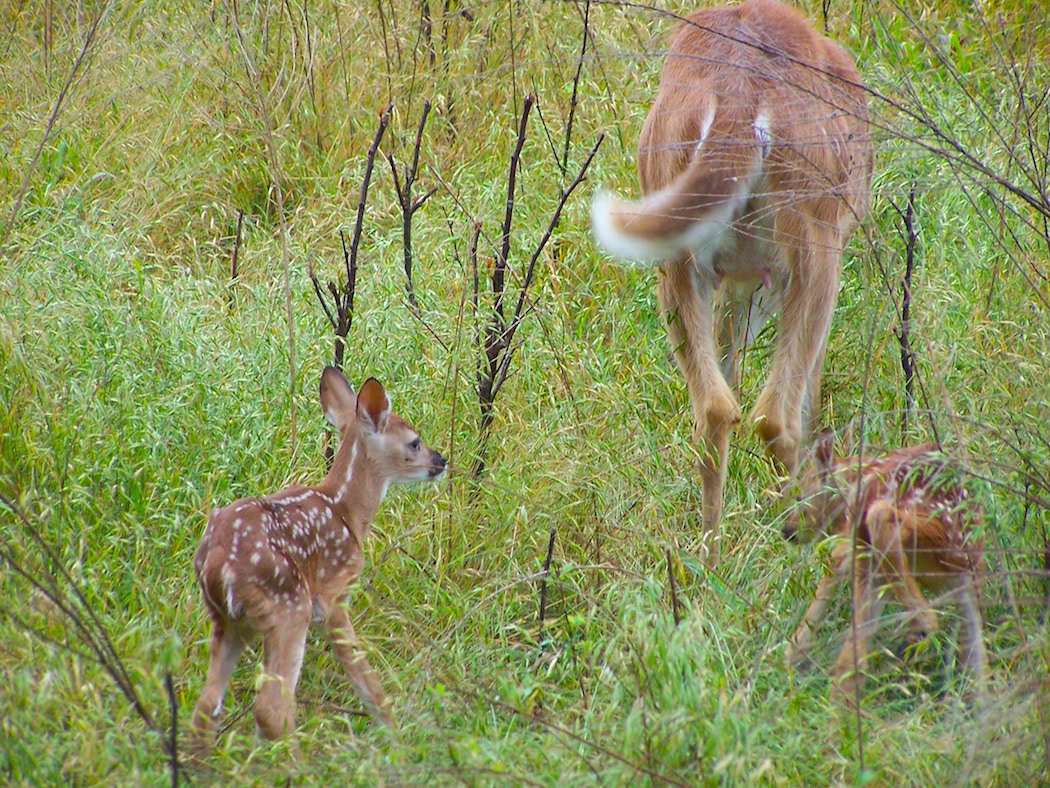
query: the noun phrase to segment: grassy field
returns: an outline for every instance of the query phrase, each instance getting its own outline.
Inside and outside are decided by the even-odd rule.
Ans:
[[[456,468],[441,485],[394,490],[380,512],[350,611],[401,723],[393,733],[367,719],[322,637],[310,636],[295,734],[271,746],[255,738],[249,704],[261,670],[254,650],[235,673],[224,731],[212,759],[183,773],[197,783],[821,783],[1034,785],[1050,783],[1050,629],[1040,622],[1042,549],[1050,521],[1050,247],[1047,166],[1050,35],[1041,3],[863,0],[797,3],[854,53],[871,88],[877,147],[874,210],[850,246],[825,368],[824,421],[842,431],[842,446],[889,447],[936,437],[967,463],[987,518],[988,578],[983,591],[993,691],[985,703],[966,705],[953,665],[951,623],[907,666],[892,657],[902,629],[885,628],[860,720],[829,705],[827,671],[850,621],[845,599],[822,632],[815,671],[797,675],[784,669],[784,646],[816,585],[829,545],[799,548],[781,539],[780,478],[745,425],[731,449],[722,564],[712,573],[697,561],[700,503],[685,386],[671,358],[655,297],[656,272],[618,268],[600,257],[589,235],[587,208],[596,183],[635,194],[634,148],[674,21],[647,7],[559,2],[121,2],[5,3],[0,33],[0,493],[17,504],[39,537],[1,506],[0,780],[18,784],[161,784],[169,781],[167,675],[172,676],[182,729],[204,681],[209,631],[191,560],[211,506],[324,475],[324,426],[315,392],[334,340],[307,273],[338,281],[343,269],[339,232],[352,233],[367,149],[385,105],[395,102],[381,151],[409,160],[424,99],[432,101],[416,193],[438,189],[414,217],[416,312],[406,301],[400,210],[387,160],[377,158],[363,226],[354,317],[344,366],[351,382],[379,376],[399,409]],[[499,239],[516,126],[527,93],[537,98],[520,162],[508,290],[516,301],[524,266],[599,133],[607,136],[539,260],[519,344],[486,441],[480,435],[469,240],[480,221],[481,314]],[[903,383],[896,335],[905,244],[898,212],[914,186],[917,236],[910,333],[918,361],[917,408],[902,436]],[[150,728],[88,651],[82,631],[32,584],[56,575],[58,596],[106,631],[155,730]],[[772,344],[768,331],[746,356],[742,403],[753,404]],[[589,30],[564,172],[561,162],[587,10]],[[541,626],[540,581],[552,531],[555,535]],[[243,214],[236,280],[230,278],[239,214]],[[483,451],[488,468],[477,482],[469,472]],[[682,622],[671,607],[672,575]]]

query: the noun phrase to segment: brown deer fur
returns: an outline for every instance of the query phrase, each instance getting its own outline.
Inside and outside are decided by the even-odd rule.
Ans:
[[[262,635],[265,677],[256,698],[255,717],[260,734],[273,739],[291,730],[294,722],[294,698],[310,622],[323,623],[336,653],[365,706],[384,723],[393,724],[382,689],[367,660],[342,603],[349,584],[356,580],[363,568],[363,543],[390,483],[435,479],[443,473],[446,463],[440,454],[422,445],[414,428],[393,413],[383,387],[374,378],[366,381],[357,397],[339,370],[329,366],[322,375],[320,396],[326,417],[341,432],[341,444],[326,478],[317,487],[292,486],[268,497],[243,499],[212,512],[195,560],[196,574],[213,627],[210,667],[206,684],[192,717],[199,751],[210,749],[228,683],[242,649],[256,636]]]
[[[970,537],[970,528],[981,520],[981,512],[958,479],[959,472],[931,445],[907,448],[859,463],[856,457],[833,460],[833,435],[824,432],[815,444],[814,459],[800,479],[800,502],[789,514],[783,533],[789,539],[821,533],[843,537],[832,551],[832,573],[823,579],[787,649],[788,664],[801,665],[807,661],[813,634],[825,615],[837,587],[853,573],[854,623],[833,669],[834,689],[839,699],[851,704],[862,679],[861,673],[883,604],[882,589],[888,585],[910,620],[909,644],[920,640],[937,629],[937,616],[921,589],[950,598],[958,604],[962,617],[961,659],[982,687],[986,669],[978,595],[983,543]],[[853,555],[853,528],[856,532],[857,554]]]
[[[596,197],[591,218],[598,243],[616,257],[663,267],[658,294],[677,361],[685,376],[702,453],[703,517],[712,561],[717,555],[729,432],[741,415],[733,390],[738,386],[738,357],[776,309],[782,314],[771,372],[752,413],[758,431],[787,470],[795,471],[803,436],[803,411],[808,404],[814,424],[819,416],[821,367],[839,283],[841,258],[846,241],[869,207],[872,165],[865,92],[850,56],[837,44],[817,33],[803,15],[773,0],[750,0],[738,6],[700,10],[687,18],[673,37],[656,97],[641,134],[638,165],[645,199],[629,204],[603,193]]]

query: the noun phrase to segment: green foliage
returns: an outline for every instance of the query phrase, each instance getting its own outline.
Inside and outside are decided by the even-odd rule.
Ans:
[[[975,183],[929,147],[928,129],[874,99],[878,153],[874,212],[851,246],[825,367],[825,416],[849,445],[890,446],[938,437],[980,471],[990,565],[984,593],[995,698],[977,712],[966,705],[953,667],[952,613],[940,634],[901,662],[890,655],[905,631],[892,607],[868,685],[863,728],[828,704],[826,672],[850,623],[845,598],[820,636],[811,675],[785,671],[782,651],[822,571],[822,550],[802,552],[780,540],[779,477],[744,424],[735,436],[727,487],[724,564],[711,574],[697,560],[699,496],[685,387],[670,358],[649,273],[603,262],[589,238],[586,187],[573,198],[539,266],[536,296],[487,447],[488,473],[477,485],[460,472],[441,486],[393,491],[380,513],[350,610],[402,726],[393,734],[363,718],[348,682],[320,639],[307,647],[296,734],[272,746],[254,739],[249,708],[258,654],[250,652],[233,679],[227,730],[199,782],[657,783],[666,778],[688,783],[1028,784],[1045,779],[1048,637],[1037,621],[1039,552],[1049,515],[1022,492],[1048,497],[1047,253],[1034,210]],[[341,274],[338,232],[352,226],[365,153],[382,107],[396,99],[385,150],[406,161],[424,96],[436,105],[425,137],[420,190],[444,186],[415,217],[416,279],[421,321],[404,304],[399,212],[386,163],[377,161],[363,239],[355,318],[345,365],[351,381],[380,376],[401,413],[462,470],[479,448],[468,243],[474,220],[483,220],[482,265],[498,246],[514,120],[526,91],[540,100],[523,155],[511,263],[523,265],[568,182],[557,165],[583,21],[574,4],[481,2],[469,7],[432,1],[434,64],[419,36],[419,3],[238,3],[154,0],[110,7],[84,77],[77,80],[34,168],[30,166],[57,94],[80,48],[86,18],[106,4],[56,5],[46,72],[41,3],[0,12],[0,159],[0,222],[6,223],[27,172],[29,186],[0,256],[0,490],[29,512],[98,611],[152,713],[165,720],[164,673],[174,674],[183,728],[204,680],[208,632],[190,562],[210,506],[324,474],[316,380],[333,343],[306,276],[311,262],[324,280]],[[997,173],[1024,182],[1018,98],[1000,48],[1032,53],[1026,85],[1047,85],[1046,37],[1027,3],[1004,3],[990,22],[969,2],[922,3],[912,20],[892,3],[830,3],[829,32],[852,49],[876,92],[930,110],[932,118]],[[9,613],[61,642],[72,631],[60,613],[6,569],[0,581],[0,774],[10,783],[165,783],[163,743],[140,722],[99,667],[27,633]],[[600,131],[609,134],[588,181],[634,192],[634,143],[656,83],[667,22],[649,12],[595,4],[568,169],[571,176]],[[919,241],[911,330],[924,389],[909,435],[899,434],[903,394],[895,335],[902,250],[894,207],[917,182]],[[300,371],[290,398],[274,176],[282,180],[289,233]],[[741,401],[753,404],[773,344],[768,331],[747,354]],[[538,582],[550,529],[558,529],[542,632],[537,621]],[[0,536],[30,566],[39,559],[3,512]],[[271,169],[258,96],[270,111],[280,174]],[[238,280],[228,280],[238,210],[245,214]],[[961,85],[936,58],[922,31],[930,31],[961,73]],[[668,594],[668,547],[684,620],[675,627]],[[241,40],[260,70],[259,86],[246,81]],[[299,414],[298,442],[291,445],[291,404]],[[1045,144],[1046,120],[1036,116],[1035,138]]]

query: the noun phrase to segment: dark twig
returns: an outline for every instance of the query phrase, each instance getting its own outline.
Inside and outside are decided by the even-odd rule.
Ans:
[[[413,270],[412,222],[414,215],[436,191],[436,186],[422,196],[414,200],[412,194],[413,187],[417,179],[423,134],[431,108],[431,102],[425,101],[417,130],[411,164],[403,168],[403,176],[399,177],[396,163],[393,154],[388,154],[387,158],[392,172],[395,188],[402,212],[403,262],[406,279],[406,289],[409,302],[413,309],[418,311],[418,303],[414,290],[412,274]]]
[[[392,71],[387,29],[385,16],[383,8],[383,0],[377,0],[376,4],[380,20],[381,26],[386,76],[388,99],[392,102]]]
[[[355,222],[349,247],[344,233],[340,229],[340,238],[346,279],[339,288],[332,281],[327,282],[327,290],[331,294],[332,306],[328,303],[311,261],[309,267],[309,276],[318,300],[336,335],[333,364],[341,369],[348,335],[352,326],[358,264],[358,256],[369,187],[378,150],[389,122],[392,105],[388,105],[381,113],[378,127],[367,154],[366,167],[360,191]]]
[[[538,260],[557,227],[564,207],[572,193],[585,179],[586,172],[604,139],[603,133],[595,143],[573,182],[562,192],[559,202],[543,235],[533,252],[526,269],[526,273],[519,292],[519,296],[513,317],[506,330],[503,341],[506,348],[505,357],[499,368],[499,374],[494,383],[493,397],[499,391],[506,379],[511,361],[516,347],[513,343],[516,333],[525,315],[524,309]]]
[[[357,213],[350,248],[350,261],[356,262],[363,226],[363,221],[369,187],[374,165],[375,158],[384,134],[388,126],[393,105],[389,104],[380,113],[379,124],[376,132],[367,154],[366,168],[361,187],[357,209]]]
[[[3,556],[9,565],[49,599],[62,612],[73,622],[86,644],[95,652],[99,662],[109,673],[142,718],[150,727],[156,729],[153,721],[143,705],[123,664],[107,632],[98,616],[53,549],[14,502],[0,495],[0,503],[15,515],[24,530],[53,565],[58,567],[61,575],[71,589],[87,616],[87,621],[77,613],[72,602],[64,599],[59,591],[54,577],[48,574],[50,588],[44,586],[36,576],[21,569],[10,551],[4,551]]]
[[[543,112],[542,105],[537,104],[536,109],[542,127],[555,164],[561,170],[564,177],[564,169],[560,163],[557,150],[551,134],[549,126],[544,116]]]
[[[914,270],[917,239],[914,223],[915,189],[913,185],[909,192],[907,207],[902,211],[895,203],[893,206],[900,216],[903,223],[903,235],[906,246],[906,266],[902,284],[901,323],[895,333],[900,344],[901,367],[904,375],[906,400],[901,419],[901,430],[902,436],[907,434],[910,415],[914,409],[915,401],[914,393],[915,359],[910,339],[910,314],[912,291],[912,278]]]
[[[179,781],[178,740],[178,704],[171,673],[167,672],[165,676],[165,685],[169,699],[170,719],[170,734],[169,747],[171,778],[172,788],[177,788]]]
[[[35,545],[45,566],[26,567],[16,556],[11,544],[12,529],[0,529],[0,557],[16,575],[22,578],[53,605],[72,625],[77,637],[88,650],[89,655],[67,643],[60,643],[27,624],[23,628],[30,633],[67,650],[94,659],[110,677],[138,716],[149,729],[163,736],[165,732],[160,728],[146,708],[100,617],[61,560],[57,552],[44,538],[39,527],[32,522],[14,501],[0,494],[0,505],[11,513],[22,531]],[[177,772],[178,766],[175,719],[173,714],[171,738],[165,741],[165,747]],[[59,587],[59,576],[73,596],[68,596]],[[47,565],[57,568],[58,577],[48,569]]]
[[[482,447],[474,464],[474,476],[478,477],[484,470],[483,449],[494,415],[493,406],[498,389],[497,381],[508,344],[504,302],[506,294],[506,274],[511,246],[511,233],[515,204],[515,196],[518,168],[527,130],[528,119],[535,100],[532,95],[528,95],[525,99],[519,122],[515,146],[510,159],[507,183],[507,195],[499,249],[493,265],[491,284],[494,302],[485,333],[483,346],[485,369],[478,374],[478,393],[481,418],[481,439]]]
[[[578,101],[578,88],[586,53],[589,36],[589,17],[591,5],[591,0],[586,0],[583,24],[584,25],[580,52],[573,81],[569,112],[566,124],[563,152],[560,166],[564,177],[568,164],[568,158],[570,147],[573,124]]]
[[[529,94],[525,99],[519,123],[515,147],[511,157],[508,175],[505,211],[501,234],[501,244],[499,254],[495,262],[492,280],[493,291],[496,296],[495,309],[502,320],[503,314],[503,300],[505,288],[504,280],[511,248],[511,232],[515,203],[516,181],[520,157],[525,141],[529,115],[536,99]]]
[[[681,622],[674,566],[671,549],[667,548],[666,554],[672,612],[676,628]]]
[[[234,288],[239,276],[239,254],[242,238],[243,210],[239,209],[237,223],[235,239],[232,255],[231,264],[231,275],[227,290],[228,302],[231,309],[234,305],[235,301],[234,292]]]
[[[556,529],[552,529],[550,533],[546,556],[540,581],[540,592],[538,617],[540,637],[542,643],[542,638],[546,614],[547,600],[547,579],[549,575],[556,535]]]
[[[311,29],[309,13],[309,0],[304,0],[303,5],[304,30],[306,43],[306,55],[308,86],[316,129],[316,142],[318,150],[323,152],[324,148],[321,130],[323,124],[319,113],[316,94],[315,75],[315,54],[313,46],[313,35]]]
[[[309,265],[309,276],[316,296],[336,336],[334,350],[333,363],[337,368],[342,369],[346,346],[354,315],[358,261],[358,256],[369,187],[378,150],[389,122],[392,105],[388,105],[380,115],[379,124],[367,154],[366,167],[360,191],[356,217],[349,248],[344,231],[340,230],[339,234],[344,264],[345,278],[340,287],[330,280],[326,284],[332,302],[330,306],[315,272],[312,260]],[[334,449],[330,442],[326,442],[324,451],[326,462],[330,465],[334,455]]]
[[[597,140],[572,183],[562,191],[559,202],[544,233],[533,250],[520,283],[515,309],[508,321],[505,305],[507,296],[506,279],[512,243],[511,237],[515,204],[515,188],[520,158],[526,134],[529,114],[535,100],[531,95],[526,97],[518,128],[516,144],[511,156],[508,178],[507,198],[499,248],[493,264],[491,283],[493,302],[484,332],[479,329],[478,395],[480,414],[480,445],[473,471],[475,478],[479,478],[485,469],[484,449],[494,417],[494,403],[497,395],[508,378],[512,361],[520,342],[516,340],[517,331],[531,309],[526,309],[537,263],[558,225],[561,214],[570,196],[583,181],[590,165],[604,139],[604,134]],[[472,264],[477,275],[476,247],[472,247]],[[477,286],[474,303],[478,302]]]
[[[429,0],[420,0],[421,12],[421,19],[420,21],[422,37],[425,49],[429,52],[429,62],[432,67],[436,59],[436,51],[433,44],[433,23],[431,13]]]

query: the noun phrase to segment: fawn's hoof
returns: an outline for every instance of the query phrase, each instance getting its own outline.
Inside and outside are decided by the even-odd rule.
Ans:
[[[910,630],[907,635],[898,647],[896,654],[899,659],[906,660],[913,652],[916,646],[928,640],[933,631],[923,627],[918,627]]]
[[[815,666],[808,649],[799,649],[792,646],[789,646],[785,656],[786,667],[790,670],[794,670],[798,672],[808,672]]]

